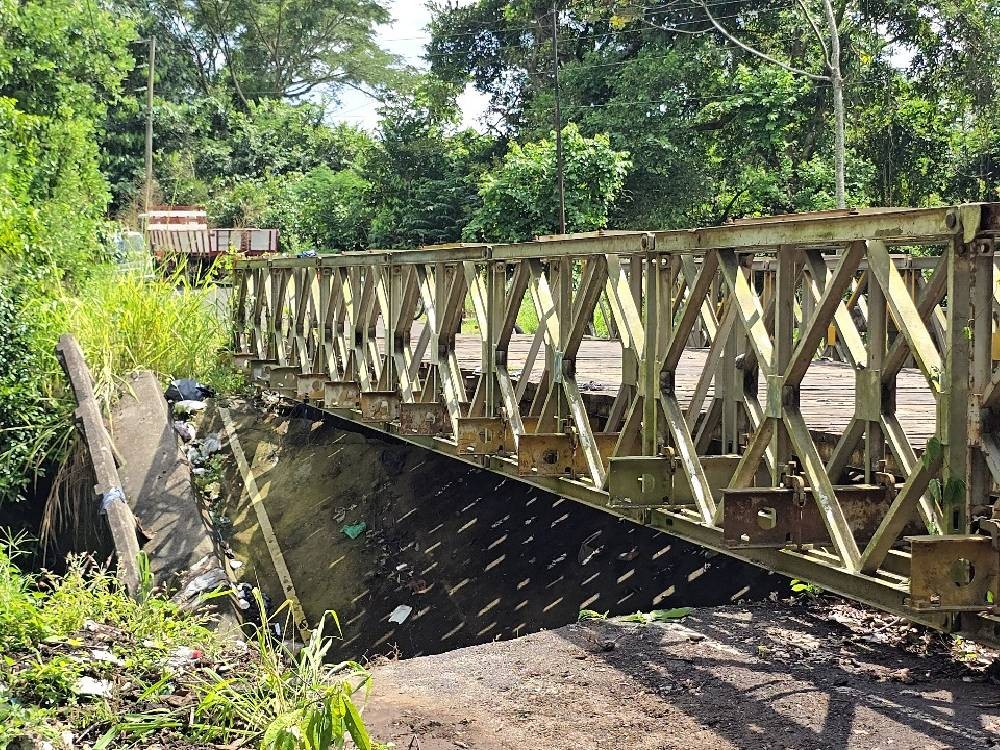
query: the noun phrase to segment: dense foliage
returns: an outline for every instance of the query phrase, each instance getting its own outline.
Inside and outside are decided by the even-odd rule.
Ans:
[[[0,329],[0,351],[22,353],[0,373],[0,454],[9,468],[0,483],[0,499],[23,493],[26,461],[54,430],[59,392],[50,346],[74,295],[98,282],[89,279],[102,258],[110,218],[136,220],[142,176],[148,37],[158,40],[153,113],[155,201],[204,205],[217,225],[278,227],[285,251],[336,251],[474,240],[510,242],[556,231],[552,5],[538,0],[490,0],[434,4],[424,73],[413,70],[381,48],[378,30],[392,8],[386,0],[236,0],[228,3],[53,0],[0,0],[0,309],[18,324]],[[836,204],[835,72],[844,80],[846,201],[850,205],[924,205],[1000,198],[999,0],[906,1],[812,0],[787,5],[755,0],[657,3],[564,0],[558,15],[561,102],[566,146],[567,229],[664,228],[721,222],[738,217],[830,208]],[[328,106],[345,86],[375,93],[382,119],[373,133],[328,120]],[[486,132],[462,128],[458,96],[469,83],[491,100]],[[831,57],[832,41],[839,41],[840,59]],[[98,324],[117,326],[113,315]]]
[[[556,178],[557,160],[555,138],[523,146],[513,142],[500,167],[484,176],[480,189],[482,203],[465,230],[466,239],[511,242],[525,241],[551,230],[553,217],[559,215],[558,199],[551,187]],[[592,139],[584,138],[574,124],[563,130],[564,163],[566,228],[568,232],[587,231],[604,228],[608,223],[608,209],[620,192],[630,164],[627,153],[612,150],[607,135],[598,135]]]
[[[727,2],[613,3],[579,0],[563,4],[559,19],[562,104],[565,119],[578,123],[584,136],[608,132],[613,148],[630,152],[633,164],[610,220],[621,228],[655,228],[719,222],[733,217],[825,208],[833,205],[834,169],[832,92],[823,55],[830,43],[821,29],[825,3],[776,4],[752,0]],[[913,205],[997,198],[1000,179],[996,157],[1000,144],[996,121],[1000,24],[996,0],[937,0],[896,3],[838,0],[832,3],[840,43],[847,115],[846,174],[848,205]],[[552,129],[551,3],[480,0],[469,5],[444,7],[435,17],[428,54],[434,74],[454,83],[470,81],[491,99],[491,121],[500,123],[504,137],[520,142],[538,140]]]

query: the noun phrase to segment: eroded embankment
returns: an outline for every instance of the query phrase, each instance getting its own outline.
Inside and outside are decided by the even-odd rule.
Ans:
[[[397,650],[402,657],[427,654],[556,627],[575,621],[582,607],[619,614],[660,607],[713,605],[758,598],[776,590],[787,591],[787,581],[730,559],[539,490],[398,441],[387,440],[343,422],[269,413],[235,404],[230,412],[308,620],[315,623],[328,608],[336,610],[344,629],[341,654],[352,658]],[[239,559],[245,562],[237,574],[275,596],[281,589],[257,521],[234,462],[229,460],[223,473],[221,512],[232,521],[231,543]],[[389,615],[399,604],[414,608],[403,624],[389,623]],[[356,539],[348,538],[342,527],[364,521],[367,530]],[[210,414],[205,429],[219,429],[218,417]]]

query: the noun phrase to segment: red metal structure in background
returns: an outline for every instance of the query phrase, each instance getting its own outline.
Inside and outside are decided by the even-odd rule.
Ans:
[[[183,256],[189,260],[210,261],[225,253],[238,254],[249,257],[278,253],[278,229],[241,228],[209,229],[206,210],[197,206],[152,206],[146,215],[145,233],[149,250],[157,261]]]

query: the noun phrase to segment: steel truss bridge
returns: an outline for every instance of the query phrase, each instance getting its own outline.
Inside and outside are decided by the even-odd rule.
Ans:
[[[992,508],[1000,480],[1000,354],[997,312],[1000,308],[995,239],[1000,229],[1000,203],[923,209],[869,209],[791,215],[688,230],[559,235],[519,244],[469,244],[322,256],[239,260],[234,269],[234,361],[260,383],[335,415],[744,560],[935,627],[1000,641],[1000,514]],[[537,318],[537,333],[524,335],[517,329],[518,315]]]

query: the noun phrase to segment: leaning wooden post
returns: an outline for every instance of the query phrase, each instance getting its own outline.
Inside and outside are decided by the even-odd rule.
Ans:
[[[136,521],[126,500],[118,472],[111,440],[102,417],[99,405],[93,391],[92,379],[79,344],[72,335],[63,333],[56,348],[56,353],[69,380],[78,405],[75,415],[92,462],[96,482],[94,490],[101,504],[100,509],[107,518],[115,549],[118,566],[118,575],[134,598],[139,590],[138,557],[140,550],[136,533]]]

